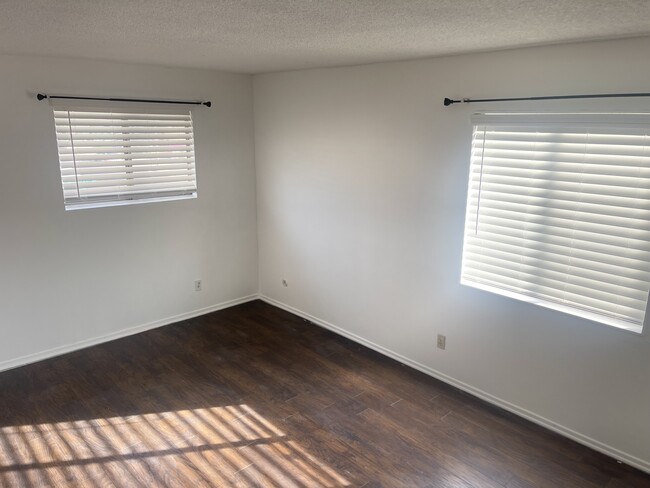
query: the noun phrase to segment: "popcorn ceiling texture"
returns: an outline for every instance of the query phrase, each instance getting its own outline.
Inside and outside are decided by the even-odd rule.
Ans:
[[[213,69],[251,73],[358,64],[554,43],[650,35],[650,1],[643,0],[222,0],[0,0],[0,53],[63,56]]]

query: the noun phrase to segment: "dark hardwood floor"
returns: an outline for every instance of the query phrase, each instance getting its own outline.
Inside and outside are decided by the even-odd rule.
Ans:
[[[319,486],[382,487],[650,487],[649,476],[487,404],[363,347],[262,302],[253,302],[0,374],[0,487],[71,486],[161,487],[206,486],[241,487],[315,487]]]

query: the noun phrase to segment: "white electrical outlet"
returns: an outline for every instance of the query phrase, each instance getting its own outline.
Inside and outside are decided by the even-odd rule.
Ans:
[[[194,291],[201,291],[202,289],[202,280],[195,280],[194,283]]]
[[[446,348],[446,336],[442,335],[443,334],[438,334],[437,337],[437,347],[443,350],[447,349]]]

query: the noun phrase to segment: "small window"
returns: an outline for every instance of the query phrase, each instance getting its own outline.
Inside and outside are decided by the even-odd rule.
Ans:
[[[650,288],[650,114],[482,114],[475,116],[471,158],[461,283],[636,332],[642,332]]]
[[[158,113],[151,110],[87,109],[64,107],[54,107],[54,114],[64,201],[66,210],[196,197],[197,193],[193,132],[191,114],[188,110]]]

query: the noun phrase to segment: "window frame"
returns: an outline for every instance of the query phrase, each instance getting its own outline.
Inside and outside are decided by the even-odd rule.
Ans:
[[[191,199],[198,198],[198,184],[194,122],[191,109],[187,105],[174,106],[138,103],[58,100],[50,100],[54,122],[59,166],[65,211]],[[115,181],[123,180],[119,186],[134,185],[134,161],[138,161],[144,184],[140,182],[139,192],[103,191],[99,188],[94,191],[91,183],[89,190],[96,192],[87,196],[80,196],[78,183],[84,175],[76,165],[81,159],[75,154],[76,144],[74,140],[75,127],[70,121],[76,118],[70,114],[98,114],[98,120],[107,120],[111,125],[104,133],[112,136],[92,138],[92,127],[86,134],[85,145],[91,145],[97,141],[97,145],[107,148],[105,152],[85,153],[93,160],[91,171],[96,169],[101,179],[102,163],[114,168]],[[176,145],[167,140],[172,136],[161,135],[153,136],[155,128],[170,130],[178,119],[182,117],[186,124],[184,136],[178,138],[187,141]],[[187,166],[177,170],[176,178],[169,178],[169,187],[158,189],[155,181],[151,183],[152,188],[146,189],[146,178],[162,178],[161,183],[165,182],[165,177],[170,177],[169,168],[165,167],[166,160],[171,157],[178,157],[181,161],[176,166]],[[160,157],[142,155],[142,159],[134,157],[132,142],[136,133],[143,141],[142,147],[157,153]],[[77,196],[70,197],[70,188],[66,188],[66,180],[73,177],[77,184]],[[142,120],[142,127],[124,122],[120,126],[120,120],[130,117]],[[65,126],[58,120],[68,117],[67,136]],[[65,150],[70,150],[67,155],[62,149],[62,141],[66,142]],[[120,135],[124,135],[124,144],[118,144]],[[170,120],[169,126],[164,125],[164,120]]]

